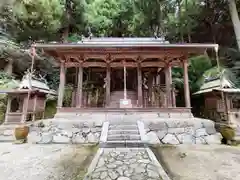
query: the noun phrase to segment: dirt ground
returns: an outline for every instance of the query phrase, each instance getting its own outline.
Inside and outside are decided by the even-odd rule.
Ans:
[[[24,180],[22,179],[31,180],[82,180],[86,172],[88,167],[92,160],[97,150],[98,146],[87,146],[75,145],[59,144],[41,145],[29,144],[15,145],[11,143],[1,143],[0,148],[0,167],[1,171],[0,176],[0,180]]]
[[[159,147],[156,149],[154,149],[155,153],[158,157],[159,160],[164,167],[166,171],[173,180],[240,180],[240,146],[233,147],[229,146],[221,145],[180,145],[175,147],[171,146]]]

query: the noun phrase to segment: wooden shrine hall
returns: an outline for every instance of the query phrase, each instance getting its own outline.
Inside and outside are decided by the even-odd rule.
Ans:
[[[60,80],[58,94],[58,112],[79,111],[89,109],[109,110],[114,109],[120,109],[144,110],[144,109],[164,111],[184,111],[191,112],[190,94],[188,78],[188,56],[204,54],[207,49],[211,48],[218,51],[218,44],[171,44],[163,39],[159,38],[86,38],[79,42],[75,43],[64,43],[34,44],[33,47],[41,49],[47,54],[53,57],[59,63],[60,69]],[[185,107],[176,107],[176,91],[173,84],[172,77],[172,67],[182,67],[184,72],[184,91]],[[71,103],[64,103],[64,98],[65,88],[67,84],[72,84],[71,94],[72,92]]]

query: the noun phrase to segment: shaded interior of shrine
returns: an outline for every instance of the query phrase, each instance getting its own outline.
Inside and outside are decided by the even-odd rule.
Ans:
[[[143,93],[142,98],[142,107],[167,107],[166,92],[166,79],[165,75],[164,68],[142,68],[142,89]],[[105,91],[106,85],[106,69],[97,67],[83,68],[83,88],[82,107],[106,107],[106,95]],[[110,68],[111,83],[110,86],[110,102],[109,107],[114,108],[119,108],[119,100],[124,98],[124,71],[123,67],[117,67],[113,68]],[[76,107],[76,100],[78,77],[78,68],[72,67],[67,69],[66,76],[66,80],[65,97],[63,101],[63,107]],[[127,98],[130,99],[133,107],[138,107],[138,88],[137,69],[133,67],[127,67],[126,70],[126,82]],[[173,85],[171,87],[171,99],[175,101],[176,91]],[[175,102],[171,102],[171,106],[175,106]]]

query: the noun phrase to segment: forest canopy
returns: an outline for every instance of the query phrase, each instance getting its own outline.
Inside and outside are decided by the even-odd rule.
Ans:
[[[149,1],[143,0],[128,0],[124,1],[110,0],[12,0],[0,3],[0,49],[1,53],[0,58],[0,67],[6,73],[19,79],[30,65],[31,59],[28,52],[30,45],[34,42],[39,41],[44,42],[55,41],[59,42],[66,41],[77,41],[84,37],[94,36],[99,37],[155,37],[153,36],[163,37],[173,43],[218,43],[220,46],[220,58],[221,66],[230,69],[238,78],[239,74],[239,47],[237,39],[240,39],[237,30],[240,26],[238,15],[240,4],[240,0],[197,0],[153,0]],[[50,57],[46,57],[41,52],[37,52],[38,55],[35,67],[36,70],[45,75],[51,87],[57,89],[58,75],[58,68],[55,68],[55,62]],[[215,53],[209,52],[207,57],[209,66],[203,66],[200,61],[191,60],[191,68],[195,70],[190,72],[190,77],[192,90],[196,90],[200,81],[199,74],[216,66]],[[181,82],[182,77],[181,70],[176,69],[173,75],[177,82]],[[53,72],[48,70],[54,68]]]

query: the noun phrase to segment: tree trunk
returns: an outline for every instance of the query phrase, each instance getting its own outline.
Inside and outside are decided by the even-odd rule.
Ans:
[[[181,9],[181,0],[177,0],[178,12],[178,22],[179,30],[180,34],[181,42],[184,42],[183,31],[182,27],[181,18],[182,15],[181,12],[182,14]]]
[[[236,4],[235,0],[228,0],[229,11],[231,16],[232,21],[234,29],[237,42],[238,48],[240,51],[240,23],[238,13],[237,11]]]
[[[188,38],[188,42],[191,43],[191,36],[190,25],[188,21],[187,22],[187,30]],[[185,0],[185,12],[189,13],[188,12],[188,0]],[[188,19],[188,18],[187,17],[187,19]]]
[[[12,75],[13,67],[13,59],[9,58],[7,60],[7,64],[4,69],[4,70],[8,75]]]

